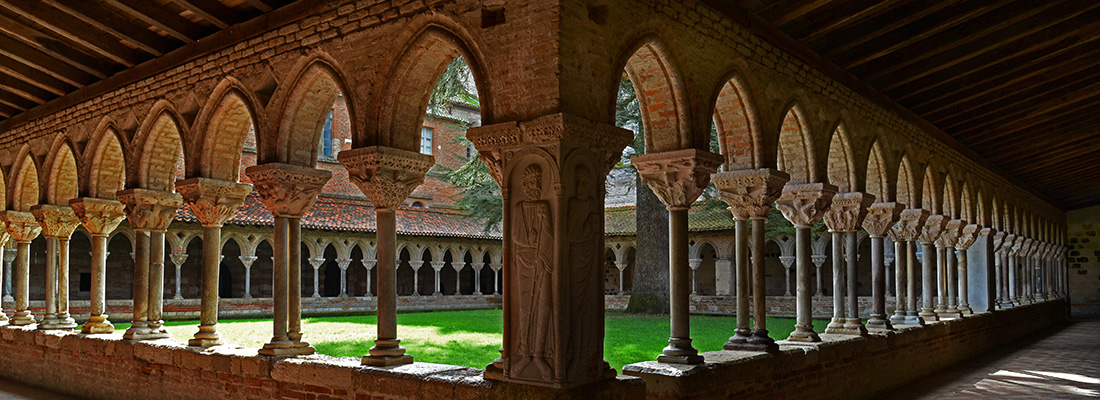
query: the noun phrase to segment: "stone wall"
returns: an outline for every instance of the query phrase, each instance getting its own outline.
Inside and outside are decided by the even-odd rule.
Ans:
[[[694,314],[735,315],[736,311],[736,296],[691,296],[690,311]],[[767,302],[768,308],[767,312],[769,316],[784,317],[794,317],[796,313],[796,296],[767,296]],[[833,300],[831,296],[812,296],[813,314],[814,318],[832,318],[833,306]],[[605,295],[605,306],[607,310],[621,311],[626,309],[630,295]],[[872,297],[858,297],[860,315],[864,318],[868,318],[871,310]],[[887,297],[887,303],[888,311],[892,312],[895,301],[894,297]]]
[[[734,351],[705,352],[706,364],[694,366],[642,362],[624,367],[624,374],[643,377],[647,383],[648,399],[785,398],[846,399],[870,398],[875,395],[1062,322],[1066,317],[1064,300],[1057,300],[990,313],[980,313],[966,318],[931,324],[925,327],[908,327],[894,334],[874,334],[866,338],[838,335],[822,335],[823,342],[816,344],[781,344],[780,351],[774,354]]]
[[[1068,274],[1069,294],[1071,301],[1071,312],[1074,317],[1100,316],[1100,234],[1100,205],[1088,208],[1067,212],[1068,232],[1068,248],[1067,262],[1069,269]]]

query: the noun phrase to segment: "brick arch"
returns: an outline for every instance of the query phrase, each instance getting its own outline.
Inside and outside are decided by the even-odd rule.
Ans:
[[[733,170],[772,167],[775,160],[765,161],[763,156],[766,145],[761,134],[758,115],[748,87],[736,72],[721,85],[715,101],[713,121],[717,133],[720,153],[725,157],[725,170]]]
[[[991,223],[989,215],[986,213],[987,207],[986,208],[987,203],[984,201],[987,197],[984,188],[979,186],[975,191],[974,202],[974,218],[973,222],[981,225],[985,227],[991,227]]]
[[[32,206],[39,204],[39,181],[38,168],[35,160],[30,151],[29,145],[24,145],[17,157],[17,162],[12,169],[13,173],[10,192],[11,196],[9,200],[9,209],[17,211],[29,211]]]
[[[679,68],[674,65],[667,46],[654,36],[645,36],[627,48],[632,50],[624,56],[613,71],[623,71],[633,84],[639,104],[642,119],[645,148],[647,153],[662,152],[692,147],[692,134],[690,128],[689,106]],[[612,86],[611,100],[617,97],[618,84]],[[615,101],[611,101],[610,120],[614,120]],[[612,73],[616,80],[622,76]],[[710,149],[708,143],[701,149]]]
[[[119,132],[112,125],[108,125],[97,134],[86,176],[87,194],[92,197],[108,199],[114,199],[117,191],[123,189],[126,181],[127,162]]]
[[[1004,221],[1003,206],[1001,203],[999,198],[994,193],[991,200],[991,221],[990,226],[997,231],[1004,231],[1006,226]]]
[[[217,85],[209,101],[200,112],[194,133],[198,139],[200,155],[196,166],[188,168],[188,177],[204,177],[235,182],[239,181],[242,148],[253,126],[263,126],[257,119],[253,100],[239,82],[231,78],[227,78]],[[256,134],[257,147],[263,150],[265,137]]]
[[[948,172],[943,179],[942,193],[942,205],[943,215],[952,219],[959,219],[961,215],[958,204],[959,198],[958,196],[959,192],[955,181],[950,172]]]
[[[461,29],[447,21],[432,21],[419,29],[395,54],[400,54],[389,73],[378,75],[379,79],[374,85],[385,89],[378,91],[372,104],[379,104],[378,123],[372,133],[375,138],[355,136],[356,147],[378,144],[418,152],[420,147],[420,134],[431,94],[447,66],[458,56],[462,56],[470,67],[478,92],[484,124],[493,123],[493,101],[490,87],[486,79],[484,59],[475,44]]]
[[[790,183],[802,183],[817,182],[818,178],[815,166],[813,143],[809,125],[802,108],[797,102],[788,107],[779,132],[778,167],[791,175]]]
[[[859,183],[856,177],[855,159],[848,130],[843,123],[839,123],[832,132],[827,158],[827,177],[830,184],[836,185],[841,192],[851,192],[860,190]]]
[[[174,191],[174,181],[183,177],[187,163],[184,139],[186,130],[178,114],[169,102],[162,100],[157,102],[140,126],[134,148],[129,158],[130,174],[128,185],[153,190]]]
[[[55,140],[44,167],[47,172],[45,183],[42,187],[42,196],[48,204],[61,205],[67,205],[69,200],[79,197],[79,170],[73,144],[63,135],[59,135]]]
[[[875,196],[878,201],[899,201],[895,193],[895,187],[901,185],[897,183],[891,184],[891,177],[888,172],[890,169],[886,157],[881,140],[875,140],[870,148],[866,172],[866,192]]]
[[[922,181],[921,200],[921,207],[928,210],[935,214],[945,214],[943,203],[943,193],[939,174],[935,171],[933,163],[930,163],[926,166]]]
[[[299,165],[312,166],[316,165],[322,131],[328,113],[338,96],[343,93],[348,93],[345,81],[332,60],[314,58],[296,73],[292,74],[294,80],[280,102],[280,121],[278,121],[278,137],[275,143],[274,160],[261,160],[260,162],[274,161]],[[346,102],[352,126],[352,132],[356,132],[355,104],[354,99],[348,98]]]
[[[959,209],[957,215],[962,219],[970,223],[977,223],[972,207],[973,203],[971,196],[972,191],[968,182],[964,180],[961,185],[958,204]]]
[[[898,171],[896,183],[895,197],[896,201],[906,204],[910,208],[919,208],[922,206],[916,179],[917,177],[913,172],[913,168],[908,154],[903,154],[898,165]]]

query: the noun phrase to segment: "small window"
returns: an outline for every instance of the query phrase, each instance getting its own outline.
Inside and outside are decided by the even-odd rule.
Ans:
[[[91,289],[91,273],[80,273],[79,278],[79,292],[89,292]]]
[[[331,110],[327,116],[323,129],[322,142],[322,155],[326,157],[333,157],[333,134],[332,130],[333,118],[333,114]]]
[[[411,203],[412,207],[419,208],[423,208],[424,206],[422,202],[416,201],[416,202]]]
[[[423,127],[421,134],[420,151],[422,154],[431,155],[433,154],[432,147],[433,129],[429,127]]]

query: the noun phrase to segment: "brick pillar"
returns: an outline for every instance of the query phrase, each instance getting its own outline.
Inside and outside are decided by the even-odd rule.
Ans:
[[[262,201],[275,217],[273,245],[273,298],[274,302],[273,337],[258,353],[266,355],[306,355],[314,353],[315,349],[306,342],[301,340],[300,316],[301,290],[299,250],[301,246],[299,221],[316,199],[324,185],[331,178],[331,172],[289,164],[270,163],[247,168],[245,172],[249,177]]]
[[[219,277],[222,245],[221,234],[222,225],[229,220],[248,194],[252,192],[252,185],[202,177],[176,181],[176,188],[190,207],[192,213],[203,227],[202,292],[199,330],[188,342],[189,346],[208,347],[223,344],[217,330]]]
[[[4,211],[1,218],[7,225],[7,230],[11,237],[17,244],[17,261],[15,275],[15,311],[10,320],[10,325],[21,326],[32,325],[36,323],[33,315],[28,309],[29,304],[30,246],[31,241],[41,233],[41,226],[30,212],[22,211]]]
[[[633,136],[626,130],[565,114],[553,114],[522,122],[510,122],[474,128],[467,133],[502,189],[504,208],[503,231],[504,261],[504,335],[501,356],[485,369],[485,378],[536,385],[563,388],[614,378],[615,373],[603,359],[604,315],[602,284],[604,256],[603,182],[611,167],[620,159],[622,149]],[[687,274],[686,251],[682,255],[683,272]]]
[[[79,224],[79,220],[71,207],[44,204],[32,207],[31,211],[42,227],[42,232],[47,241],[46,262],[46,312],[38,326],[42,330],[70,330],[78,326],[68,313],[68,275],[69,265],[68,252],[69,240],[73,232]]]
[[[872,243],[872,285],[873,297],[872,312],[867,324],[868,329],[881,331],[886,330],[890,331],[895,330],[887,318],[886,305],[887,292],[886,287],[886,266],[883,259],[885,237],[895,223],[900,219],[900,215],[905,206],[904,204],[892,202],[879,202],[871,205],[862,224],[863,228],[870,236]]]
[[[396,309],[397,294],[396,289],[397,242],[396,237],[396,212],[413,190],[423,182],[425,174],[434,163],[434,157],[414,152],[379,146],[349,150],[339,153],[338,158],[348,171],[349,177],[371,201],[375,208],[377,219],[377,252],[376,257],[378,265],[377,288],[378,331],[374,346],[362,360],[363,365],[384,366],[412,363],[413,357],[405,353],[405,349],[399,345],[400,341],[397,336]]]
[[[82,326],[81,331],[87,334],[93,334],[114,333],[114,327],[107,318],[105,297],[106,281],[107,238],[115,229],[125,216],[124,205],[118,201],[104,199],[85,197],[70,200],[70,205],[80,220],[82,225],[91,235],[92,252],[91,275],[91,303],[89,320]]]
[[[898,276],[897,300],[901,318],[890,322],[897,324],[924,325],[924,321],[918,313],[916,297],[916,279],[917,261],[915,252],[918,238],[930,214],[929,211],[917,208],[901,210],[898,221],[891,227],[890,233],[895,242],[900,244],[895,256],[899,265],[904,265],[904,269],[896,272]],[[901,304],[904,298],[905,304]]]
[[[858,275],[855,268],[858,254],[856,247],[855,234],[866,215],[868,208],[875,200],[875,196],[858,192],[845,192],[834,195],[822,217],[830,233],[833,247],[834,271],[834,316],[825,331],[831,334],[865,335],[867,331],[859,316],[858,298],[856,294]],[[840,242],[845,244],[842,258]],[[835,309],[843,310],[839,316]],[[844,265],[839,264],[841,259],[845,261]]]
[[[771,169],[756,169],[715,173],[711,178],[720,192],[720,198],[729,205],[735,224],[735,266],[737,302],[737,326],[735,333],[723,347],[728,350],[773,351],[779,349],[774,340],[769,337],[766,325],[766,286],[763,256],[752,256],[753,330],[749,329],[749,273],[750,252],[748,224],[752,224],[751,254],[762,255],[764,251],[764,223],[774,201],[780,197],[783,186],[789,181],[789,174]]]
[[[182,203],[182,197],[175,193],[134,188],[117,192],[117,199],[124,205],[128,221],[133,229],[136,237],[134,272],[133,321],[130,328],[124,333],[124,338],[134,340],[151,340],[171,337],[163,327],[162,315],[163,293],[164,235],[176,215],[176,211]]]

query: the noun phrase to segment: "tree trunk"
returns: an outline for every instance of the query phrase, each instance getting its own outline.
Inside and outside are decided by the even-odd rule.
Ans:
[[[668,213],[663,204],[640,179],[636,178],[637,191],[636,212],[636,251],[632,293],[626,311],[627,313],[648,314],[667,314],[669,310],[669,232]]]

